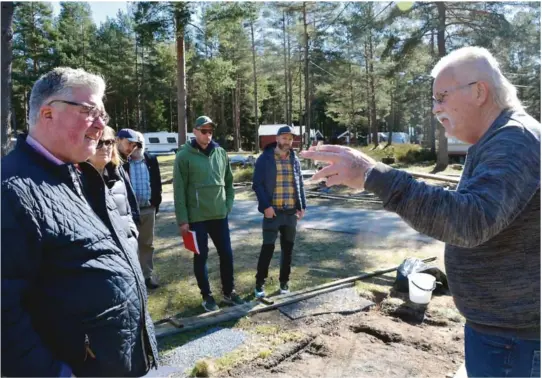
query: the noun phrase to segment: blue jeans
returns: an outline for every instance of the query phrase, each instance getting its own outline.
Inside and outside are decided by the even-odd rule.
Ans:
[[[503,337],[482,333],[465,324],[465,365],[468,377],[540,377],[540,340],[526,340],[513,337]]]
[[[233,254],[231,246],[230,233],[227,217],[222,219],[191,223],[190,230],[195,231],[200,254],[195,254],[193,262],[194,266],[194,271],[201,294],[203,298],[211,294],[208,276],[207,261],[209,248],[208,247],[208,236],[210,236],[217,250],[219,257],[222,288],[224,295],[230,295],[234,288],[233,265]]]

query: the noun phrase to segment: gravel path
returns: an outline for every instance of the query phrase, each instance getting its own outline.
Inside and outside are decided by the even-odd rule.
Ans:
[[[246,335],[243,331],[235,329],[227,329],[215,328],[210,330],[207,334],[182,346],[175,348],[164,356],[161,361],[161,365],[173,366],[180,369],[184,373],[176,374],[175,377],[184,377],[190,373],[186,369],[191,369],[198,360],[208,357],[214,358],[223,356],[227,353],[232,351],[245,341]]]

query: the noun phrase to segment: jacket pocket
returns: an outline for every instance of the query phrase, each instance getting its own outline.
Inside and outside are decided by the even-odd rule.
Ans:
[[[224,186],[218,185],[200,185],[195,188],[196,207],[198,214],[206,218],[208,217],[213,218],[220,216],[225,216],[227,212],[226,205],[225,189]]]
[[[80,371],[75,370],[75,375],[110,376],[124,376],[130,369],[131,349],[127,341],[131,339],[129,322],[127,313],[128,301],[109,308],[95,316],[86,319],[82,321],[82,332],[81,339],[82,347]]]

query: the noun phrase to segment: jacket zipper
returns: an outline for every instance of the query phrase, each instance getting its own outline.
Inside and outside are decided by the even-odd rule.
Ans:
[[[196,196],[197,204],[197,208],[199,208],[199,192],[197,188],[196,191]]]
[[[85,342],[84,340],[85,348],[85,354],[84,361],[86,361],[89,354],[92,359],[96,359],[96,357],[90,347],[90,340],[88,334],[85,334]]]

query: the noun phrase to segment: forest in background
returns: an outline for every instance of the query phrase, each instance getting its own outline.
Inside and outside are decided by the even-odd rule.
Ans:
[[[15,2],[12,8],[12,37],[6,47],[4,38],[9,8],[2,2],[2,35],[3,85],[5,79],[4,48],[11,48],[11,92],[9,109],[8,130],[19,133],[27,130],[28,97],[33,83],[42,74],[57,66],[79,67],[102,75],[107,81],[106,108],[111,117],[110,126],[116,129],[128,127],[145,132],[155,131],[190,132],[195,118],[204,113],[217,122],[217,140],[231,150],[254,150],[258,125],[283,123],[302,125],[321,131],[328,141],[347,130],[362,136],[389,131],[406,132],[421,140],[424,146],[438,152],[439,163],[447,164],[446,139],[431,114],[431,68],[441,56],[459,47],[473,45],[486,47],[499,59],[504,73],[518,89],[520,98],[532,116],[540,120],[540,2],[387,2],[129,2],[128,12],[120,12],[98,26],[93,22],[89,4],[84,2],[61,2],[59,15],[55,18],[50,2]]]

